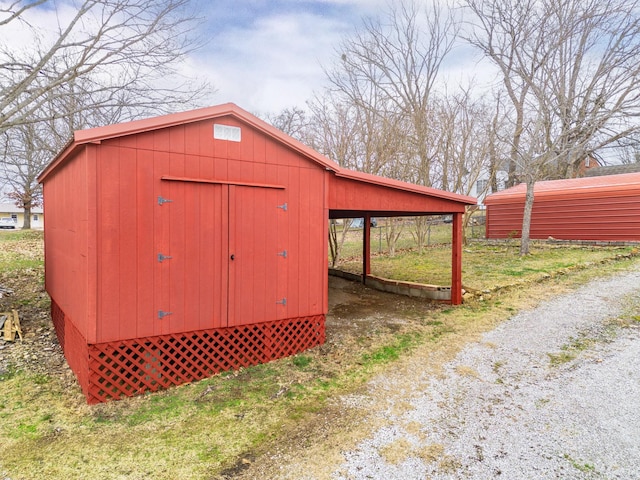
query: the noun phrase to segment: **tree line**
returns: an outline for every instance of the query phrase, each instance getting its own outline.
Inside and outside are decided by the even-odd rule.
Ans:
[[[586,160],[601,160],[614,154],[619,161],[637,161],[640,102],[640,3],[635,0],[463,0],[453,5],[442,2],[395,2],[380,18],[368,19],[336,49],[336,61],[326,72],[330,87],[308,102],[308,115],[303,109],[287,109],[271,119],[275,124],[346,167],[468,195],[480,179],[484,195],[523,182],[527,187],[520,254],[529,253],[529,232],[535,181],[575,177]],[[480,92],[475,79],[455,81],[446,77],[447,69],[471,48],[476,52],[478,64],[496,72],[489,87]]]
[[[522,182],[528,185],[520,253],[529,253],[529,226],[535,181],[576,176],[585,159],[607,158],[613,150],[621,161],[636,161],[640,107],[640,0],[509,0],[395,1],[377,17],[365,18],[335,49],[335,62],[325,67],[326,87],[302,106],[296,106],[268,115],[269,122],[347,168],[469,195],[480,179],[485,193]],[[0,44],[0,126],[3,178],[11,184],[12,194],[27,210],[38,202],[36,177],[46,161],[66,143],[74,130],[197,106],[211,86],[178,76],[178,64],[200,44],[192,33],[198,21],[191,12],[189,0],[83,0],[74,11],[58,16],[58,26],[46,36],[30,23],[28,14],[51,3],[46,0],[17,0],[0,9],[0,33],[19,27],[30,34],[30,48],[16,51]],[[456,78],[451,72],[462,57],[473,54],[479,68],[490,72],[490,81],[480,90],[477,79]]]

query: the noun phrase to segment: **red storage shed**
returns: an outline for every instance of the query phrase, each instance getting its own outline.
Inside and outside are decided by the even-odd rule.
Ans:
[[[274,360],[323,343],[328,299],[328,217],[449,213],[454,215],[451,303],[461,302],[461,219],[465,206],[475,204],[475,199],[346,170],[231,103],[220,106],[76,132],[73,140],[40,175],[46,203],[45,252],[46,288],[52,300],[52,317],[64,354],[90,404],[204,378],[217,372]]]
[[[640,241],[640,172],[596,177],[536,182],[534,190],[534,201],[531,224],[531,239],[546,239],[550,237],[563,240]],[[521,235],[526,187],[525,183],[487,196],[485,200],[486,210],[486,237],[492,239],[517,237]]]

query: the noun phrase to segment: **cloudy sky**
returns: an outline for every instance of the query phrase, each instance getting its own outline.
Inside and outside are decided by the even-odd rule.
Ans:
[[[322,67],[330,65],[342,38],[360,25],[363,17],[377,14],[387,5],[384,0],[216,0],[210,3],[203,14],[205,21],[207,43],[192,59],[191,67],[200,75],[210,80],[217,90],[211,101],[215,103],[233,102],[254,113],[278,112],[285,108],[296,106],[303,107],[306,100],[326,82]]]
[[[365,17],[385,16],[394,0],[194,0],[195,9],[194,14],[202,20],[200,32],[204,45],[192,54],[184,67],[184,74],[208,81],[217,90],[203,102],[209,105],[232,102],[251,112],[262,116],[268,113],[275,113],[294,106],[303,107],[313,94],[327,84],[323,68],[329,68],[338,56],[336,52],[344,38],[351,35],[361,26]],[[28,11],[29,22],[43,27],[40,31],[45,34],[56,35],[56,22],[65,23],[75,12],[72,0],[53,0],[41,7]],[[16,49],[21,49],[31,41],[18,21],[9,26],[15,30],[2,29],[8,37],[0,40],[14,43]],[[476,67],[468,53],[458,51],[447,67],[469,76],[469,70]],[[450,85],[469,79],[455,78]],[[0,7],[7,4],[7,0],[0,0]]]
[[[327,82],[322,67],[329,67],[335,59],[341,40],[362,26],[363,17],[384,16],[391,0],[222,0],[210,1],[202,0],[206,7],[202,13],[207,43],[192,59],[191,68],[200,75],[206,77],[218,90],[210,100],[212,104],[230,101],[256,114],[275,113],[293,106],[304,107],[306,101]],[[474,78],[474,87],[479,91],[495,77],[491,67],[478,68],[477,59],[468,47],[458,49],[444,67],[448,84],[468,83],[470,78]]]

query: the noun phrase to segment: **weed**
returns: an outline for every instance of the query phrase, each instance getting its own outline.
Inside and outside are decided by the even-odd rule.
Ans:
[[[21,435],[31,436],[35,436],[37,433],[37,425],[33,424],[26,424],[22,423],[18,425],[17,430]]]
[[[293,365],[299,368],[306,368],[312,362],[312,358],[310,356],[302,355],[297,355],[292,358],[292,361]]]
[[[445,325],[440,325],[433,329],[428,336],[429,341],[433,342],[437,342],[446,334],[454,332],[455,328],[451,326]]]
[[[370,367],[377,364],[385,364],[398,359],[401,353],[406,352],[420,343],[423,337],[419,331],[414,333],[397,334],[391,343],[380,347],[370,353],[363,354],[361,358],[361,363],[363,366]]]
[[[444,449],[443,445],[439,444],[431,444],[421,449],[420,453],[420,457],[427,463],[431,463],[442,457],[444,453]]]
[[[445,323],[439,320],[429,319],[423,319],[423,320],[422,324],[426,326],[432,326],[436,327],[437,326],[441,326]]]
[[[14,378],[19,372],[19,370],[13,364],[9,364],[5,371],[0,371],[0,382],[10,380]]]
[[[563,457],[570,462],[573,467],[578,470],[584,473],[592,472],[596,471],[594,465],[587,463],[583,463],[585,464],[580,463],[574,459],[568,454],[564,454]]]
[[[362,362],[364,365],[368,365],[380,363],[387,363],[392,360],[396,360],[399,356],[399,349],[394,346],[382,346],[376,350],[371,353],[364,354],[362,357]]]
[[[34,384],[39,385],[45,385],[50,382],[50,378],[48,375],[42,374],[36,374],[32,376],[32,380]]]
[[[593,346],[596,342],[596,340],[592,338],[588,338],[584,336],[581,336],[576,338],[572,337],[569,344],[562,347],[563,350],[574,351],[583,351]]]
[[[472,367],[467,366],[463,365],[458,365],[455,369],[458,374],[462,376],[474,378],[479,378],[480,376],[478,371]]]
[[[127,418],[127,422],[130,426],[134,426],[150,422],[159,417],[169,418],[172,417],[178,417],[181,413],[186,404],[184,398],[175,391],[170,391],[157,394],[150,394],[148,403],[131,413]]]
[[[575,353],[569,352],[561,352],[556,354],[552,353],[547,353],[550,360],[551,366],[557,366],[573,361],[576,357]]]
[[[584,334],[577,337],[571,337],[568,343],[562,346],[560,353],[547,353],[552,366],[558,366],[572,361],[577,357],[579,353],[592,347],[596,343],[595,339],[587,337]]]
[[[550,402],[550,400],[545,398],[540,398],[535,401],[535,405],[537,409],[541,408],[546,405]]]

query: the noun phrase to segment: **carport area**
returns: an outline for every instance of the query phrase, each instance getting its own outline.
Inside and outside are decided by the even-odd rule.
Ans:
[[[329,176],[329,219],[354,218],[364,218],[363,233],[363,252],[362,279],[363,283],[371,282],[371,264],[370,219],[374,217],[394,217],[440,215],[452,215],[451,288],[449,302],[454,305],[462,304],[462,231],[463,215],[467,206],[476,204],[475,198],[362,173],[340,169]]]

